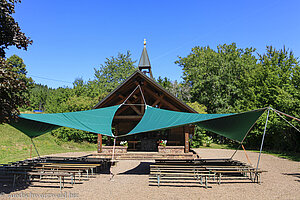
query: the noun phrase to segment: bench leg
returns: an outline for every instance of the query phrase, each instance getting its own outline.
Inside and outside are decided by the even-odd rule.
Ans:
[[[201,185],[203,185],[203,177],[204,176],[200,175],[201,179],[200,180]]]
[[[221,173],[219,173],[219,181],[218,183],[220,186],[221,182]]]
[[[160,185],[160,175],[158,175],[157,178],[158,188]]]
[[[60,190],[62,190],[62,185],[61,176],[59,176],[60,184]]]
[[[207,176],[205,176],[205,187],[207,190]]]

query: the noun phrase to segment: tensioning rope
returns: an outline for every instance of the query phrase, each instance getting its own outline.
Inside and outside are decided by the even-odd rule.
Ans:
[[[284,114],[281,112],[271,108],[274,112],[284,120],[290,125],[294,128],[299,132],[300,132],[299,129],[298,129],[292,124],[279,114],[280,113]],[[290,117],[294,119],[298,120],[300,120],[294,117],[290,116]],[[285,115],[288,116],[290,115]]]

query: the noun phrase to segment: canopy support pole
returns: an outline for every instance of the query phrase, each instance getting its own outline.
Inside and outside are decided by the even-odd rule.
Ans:
[[[239,149],[241,147],[242,143],[238,146],[238,147],[233,154],[230,159],[232,159]]]
[[[268,110],[267,117],[266,121],[263,135],[261,144],[260,151],[257,163],[256,171],[258,171],[259,164],[261,156],[262,149],[264,141],[266,131],[268,120],[270,108]],[[255,175],[256,178],[257,174],[257,172]]]
[[[243,145],[241,145],[244,151],[246,157],[251,166],[252,166],[252,164],[249,158]]]
[[[113,165],[114,164],[115,150],[116,141],[116,137],[114,137],[113,151],[112,154],[111,164]],[[111,179],[115,176],[114,175],[110,169],[110,176],[111,174],[110,180],[113,180]]]
[[[32,138],[31,137],[31,141],[33,145],[38,156],[40,159],[40,156],[34,143]]]

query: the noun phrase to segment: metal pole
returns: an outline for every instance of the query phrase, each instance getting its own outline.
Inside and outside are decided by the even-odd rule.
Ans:
[[[31,137],[31,141],[37,153],[39,158],[40,158],[40,156],[34,143]]]
[[[116,142],[116,138],[114,138],[113,150],[112,155],[112,161],[114,161],[115,147]]]
[[[268,110],[267,117],[266,121],[263,135],[261,144],[260,151],[257,163],[256,171],[258,171],[258,168],[261,156],[262,149],[264,141],[266,131],[267,125],[269,115],[270,107]],[[255,178],[257,175],[256,173]]]
[[[114,139],[113,149],[112,156],[111,164],[115,163],[114,162],[115,147],[116,141],[116,136]],[[113,180],[111,179],[115,176],[114,175],[110,169],[110,176],[111,174],[110,180]],[[111,167],[112,169],[112,164]]]

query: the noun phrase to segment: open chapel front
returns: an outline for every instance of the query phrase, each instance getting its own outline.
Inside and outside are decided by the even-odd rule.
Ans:
[[[150,106],[174,111],[194,113],[197,112],[171,94],[167,91],[154,80],[152,74],[151,67],[147,52],[145,42],[144,47],[139,64],[139,70],[136,71],[114,90],[94,107],[94,109],[117,105],[124,103],[117,111],[114,117],[112,127],[114,135],[119,136],[126,134],[136,126],[142,118],[145,111],[145,104]],[[184,148],[184,152],[189,152],[189,139],[194,132],[194,125],[184,125],[186,126],[177,127],[164,130],[154,131],[136,134],[123,137],[117,138],[116,145],[120,145],[120,141],[127,141],[128,145],[128,151],[157,151],[161,140],[167,140],[167,146],[180,147]],[[98,134],[98,152],[102,152],[102,136]],[[111,142],[105,145],[113,145]]]

